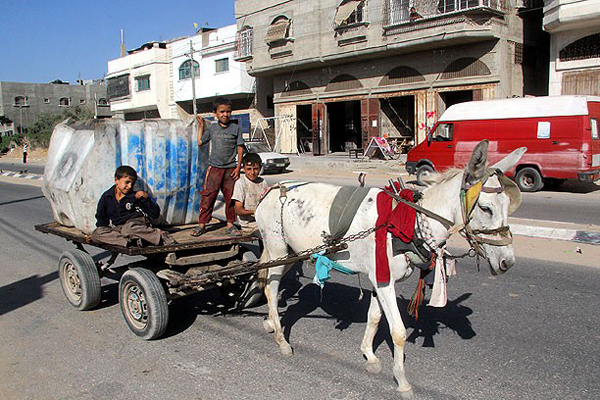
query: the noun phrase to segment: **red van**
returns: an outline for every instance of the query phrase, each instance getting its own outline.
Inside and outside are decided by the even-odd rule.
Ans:
[[[451,106],[443,114],[427,136],[427,140],[414,147],[407,155],[406,170],[411,174],[416,174],[418,180],[425,174],[435,170],[440,171],[453,166],[464,168],[475,145],[484,138],[489,140],[489,160],[492,165],[518,147],[525,146],[528,150],[515,167],[506,173],[516,181],[522,191],[531,192],[540,190],[544,185],[557,187],[568,178],[591,182],[600,178],[600,141],[599,137],[600,97],[590,96],[552,96],[467,102]]]

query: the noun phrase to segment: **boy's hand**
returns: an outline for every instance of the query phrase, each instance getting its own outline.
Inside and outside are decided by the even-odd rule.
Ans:
[[[146,199],[148,198],[148,194],[144,191],[140,191],[142,190],[135,192],[135,198],[138,199]]]
[[[234,168],[232,172],[230,174],[231,178],[232,176],[234,180],[238,180],[240,176],[240,169],[238,168]]]

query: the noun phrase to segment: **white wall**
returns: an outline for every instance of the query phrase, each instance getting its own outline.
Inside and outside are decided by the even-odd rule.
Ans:
[[[189,57],[184,54],[190,52],[190,40],[192,40],[194,51],[194,60],[200,64],[200,73],[195,83],[196,95],[198,99],[222,95],[229,95],[239,93],[253,93],[254,79],[246,73],[246,64],[234,61],[237,25],[232,25],[192,37],[178,40],[171,43],[172,55],[172,72],[174,101],[188,101],[192,99],[192,84],[190,78],[179,81],[179,68]],[[215,69],[215,61],[224,58],[229,58],[229,71],[217,73]],[[207,46],[202,47],[203,35],[208,38]]]

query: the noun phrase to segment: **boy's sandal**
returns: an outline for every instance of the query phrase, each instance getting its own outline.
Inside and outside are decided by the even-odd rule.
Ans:
[[[232,226],[226,230],[226,233],[233,236],[241,236],[242,234],[242,233],[237,227],[233,226]]]
[[[190,233],[191,236],[196,237],[203,235],[206,231],[206,227],[203,227],[197,226],[193,228]]]

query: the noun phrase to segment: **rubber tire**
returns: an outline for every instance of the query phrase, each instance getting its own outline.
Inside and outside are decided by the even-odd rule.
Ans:
[[[536,192],[542,189],[544,184],[543,179],[541,175],[537,169],[530,167],[525,167],[517,172],[515,179],[517,185],[522,192]]]
[[[81,311],[89,310],[97,306],[101,300],[101,287],[100,276],[96,264],[91,256],[85,252],[77,249],[70,251],[65,251],[60,255],[58,265],[59,278],[62,289],[68,301],[76,308]],[[76,279],[76,282],[70,279]],[[76,292],[78,287],[79,293]],[[70,268],[70,272],[66,271]]]
[[[426,174],[433,173],[434,171],[433,167],[428,164],[424,164],[420,166],[419,166],[416,171],[416,178],[418,182],[423,183],[422,179],[421,178]]]
[[[257,275],[258,274],[254,273],[247,276],[238,277],[238,282],[231,284],[225,284],[219,287],[219,292],[226,302],[232,307],[240,310],[245,308],[249,308],[258,304],[264,297],[264,291],[259,289]],[[242,259],[244,262],[248,261],[257,262],[258,260],[255,254],[251,251],[245,251],[242,255]]]
[[[143,268],[132,268],[124,273],[119,282],[119,300],[121,311],[126,322],[131,331],[144,340],[150,340],[155,339],[163,335],[167,328],[169,317],[169,312],[167,299],[165,291],[158,277],[150,270]],[[145,304],[145,317],[143,313],[136,318],[134,314],[138,307],[131,313],[130,296]]]

